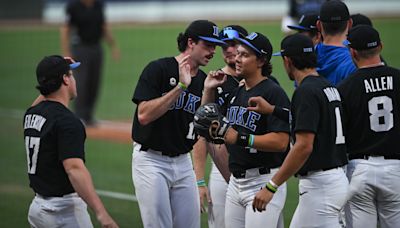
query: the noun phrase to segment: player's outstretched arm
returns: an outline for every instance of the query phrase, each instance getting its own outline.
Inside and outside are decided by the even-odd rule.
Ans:
[[[278,190],[278,187],[286,181],[300,169],[304,164],[307,160],[311,153],[313,149],[313,145],[315,134],[308,132],[296,132],[296,142],[292,148],[289,152],[283,163],[281,167],[276,174],[272,177],[271,182],[267,183],[266,187],[261,189],[256,195],[253,202],[253,210],[262,211],[266,210],[266,206],[272,198],[274,193]]]
[[[206,211],[206,207],[204,201],[207,200],[207,203],[210,204],[212,203],[212,200],[209,194],[208,188],[204,178],[205,178],[205,169],[207,157],[207,152],[206,141],[203,137],[199,137],[198,141],[196,143],[193,147],[192,154],[194,170],[196,177],[197,184],[199,192],[201,211],[202,213]]]
[[[84,164],[82,159],[78,158],[70,158],[63,161],[63,165],[65,170],[68,175],[70,181],[75,190],[78,194],[89,206],[95,213],[98,221],[100,222],[103,228],[118,228],[118,226],[108,213],[105,208],[99,197],[95,191],[91,176],[89,172]]]

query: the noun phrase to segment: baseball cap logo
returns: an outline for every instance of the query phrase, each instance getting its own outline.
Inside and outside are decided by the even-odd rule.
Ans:
[[[258,35],[257,33],[253,32],[246,37],[246,38],[250,40],[254,40]]]
[[[213,34],[215,37],[219,37],[219,30],[217,26],[213,26]]]
[[[306,53],[308,53],[313,52],[313,48],[311,47],[307,48],[303,48],[303,52]]]
[[[305,17],[305,15],[302,15],[299,21],[299,23],[300,25],[303,21]]]

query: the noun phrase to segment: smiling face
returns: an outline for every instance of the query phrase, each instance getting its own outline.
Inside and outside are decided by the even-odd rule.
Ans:
[[[197,65],[202,66],[206,66],[213,57],[215,53],[216,44],[207,41],[201,40],[200,39],[197,43],[190,39],[189,40],[189,46],[191,50],[190,55],[193,62]]]
[[[259,70],[261,70],[259,61],[256,56],[254,51],[249,47],[245,45],[238,45],[237,50],[237,52],[235,60],[236,69],[236,73],[244,78],[248,78],[249,76],[253,75]]]

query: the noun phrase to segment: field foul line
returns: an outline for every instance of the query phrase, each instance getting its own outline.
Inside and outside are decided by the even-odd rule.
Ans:
[[[99,190],[97,189],[96,191],[98,195],[105,197],[107,197],[117,199],[130,201],[137,202],[137,199],[135,195],[123,193],[107,191],[103,190]]]

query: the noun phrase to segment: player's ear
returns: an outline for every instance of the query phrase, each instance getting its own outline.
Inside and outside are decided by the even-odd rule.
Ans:
[[[70,83],[70,79],[71,79],[69,75],[67,74],[69,73],[65,74],[62,76],[62,84],[66,85],[66,86]]]
[[[322,25],[320,20],[317,20],[316,26],[318,31],[322,33]]]
[[[190,49],[192,49],[196,43],[193,39],[189,37],[187,41],[187,47]]]

